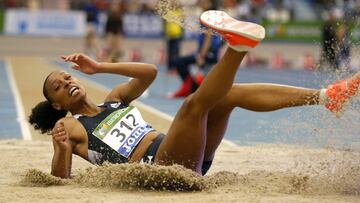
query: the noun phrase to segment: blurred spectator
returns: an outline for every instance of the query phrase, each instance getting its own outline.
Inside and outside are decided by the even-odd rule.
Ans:
[[[206,31],[207,31],[205,26],[201,26],[201,31],[198,36],[198,49],[196,53],[186,56],[178,58],[175,62],[176,69],[183,83],[179,90],[178,90],[169,97],[184,97],[190,94],[196,90],[202,81],[202,70],[203,70],[211,66],[217,62],[219,53],[221,46],[221,38]],[[199,0],[199,4],[203,11],[216,9],[212,0]]]
[[[121,48],[120,48],[123,35],[123,23],[122,18],[124,7],[122,1],[117,0],[113,0],[110,5],[110,9],[107,20],[105,26],[105,35],[107,47],[107,49],[105,52],[105,60],[109,62],[115,62],[119,61],[120,57],[122,56],[122,52]]]
[[[324,21],[322,36],[322,53],[321,57],[322,57],[321,62],[322,64],[327,63],[327,64],[330,68],[335,70],[339,68],[339,64],[337,51],[338,43],[337,29],[336,25],[337,21],[336,11],[334,8],[329,14],[329,16],[325,22]]]
[[[238,12],[236,8],[237,6],[237,1],[235,0],[223,0],[222,2],[222,6],[221,10],[225,11],[227,13],[231,16],[233,16],[237,18],[238,16],[237,12]]]
[[[337,30],[337,36],[339,43],[339,66],[345,69],[351,69],[350,65],[351,57],[351,33],[350,28],[352,23],[354,23],[354,16],[356,16],[355,12],[355,2],[352,0],[344,0],[343,5],[343,22],[339,27]]]
[[[97,28],[99,24],[99,11],[97,7],[96,8],[95,0],[92,0],[84,5],[84,10],[86,14],[86,19],[87,25],[85,39],[85,53],[93,58],[97,58],[98,57],[97,53],[98,51],[97,38],[96,36],[97,32]]]
[[[4,1],[3,3],[5,8],[12,8],[21,6],[21,3],[17,1],[19,0],[4,0]]]
[[[337,31],[338,47],[339,45],[338,62],[340,68],[346,69],[350,68],[350,56],[351,42],[349,29],[349,25],[345,23],[343,23],[338,27]]]
[[[152,13],[155,11],[156,3],[158,3],[154,0],[142,0],[141,11],[143,13]],[[172,3],[177,3],[177,1],[171,0],[171,1],[168,2]]]
[[[40,7],[39,0],[29,0],[28,2],[28,6],[29,10],[34,11],[38,10]]]
[[[132,13],[137,13],[141,12],[142,8],[143,8],[142,6],[143,4],[141,0],[132,0],[128,3],[127,12]]]
[[[252,8],[251,3],[250,5],[249,0],[240,0],[238,4],[236,10],[237,8],[237,16],[238,18],[243,20],[247,19],[250,14],[250,12]]]
[[[274,0],[272,6],[271,4],[267,10],[266,17],[270,20],[274,22],[288,22],[290,19],[290,13],[289,8],[286,8],[283,0]]]
[[[165,33],[167,48],[167,65],[168,71],[173,72],[171,71],[175,69],[174,61],[179,57],[180,49],[180,45],[183,35],[183,29],[179,24],[179,23],[169,21],[165,21]],[[184,15],[182,10],[179,4],[178,6],[176,2],[170,1],[170,5],[169,5],[171,9],[172,10],[168,11],[168,15],[174,16],[175,19],[179,20],[179,22],[183,22]]]

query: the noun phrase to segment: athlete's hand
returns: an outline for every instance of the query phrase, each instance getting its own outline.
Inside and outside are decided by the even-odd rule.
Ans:
[[[52,138],[55,144],[62,150],[66,150],[71,149],[71,142],[69,138],[69,136],[66,130],[63,122],[61,121],[55,125],[55,126],[52,131]]]
[[[61,58],[65,61],[69,62],[73,62],[74,64],[72,68],[81,72],[91,75],[97,73],[98,68],[99,64],[98,62],[83,54],[79,53],[75,53],[67,56],[62,56]]]

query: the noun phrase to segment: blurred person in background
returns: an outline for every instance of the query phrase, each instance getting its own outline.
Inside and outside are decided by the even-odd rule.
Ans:
[[[247,19],[250,14],[251,9],[253,8],[250,1],[248,0],[239,0],[237,5],[236,7],[237,15],[239,19]]]
[[[322,45],[321,64],[327,63],[326,64],[333,70],[337,70],[339,67],[339,63],[337,55],[337,51],[336,49],[338,44],[337,29],[336,25],[337,21],[336,10],[332,9],[330,12],[328,17],[324,23],[322,31]],[[320,67],[324,67],[323,65]]]
[[[217,63],[220,49],[222,44],[220,36],[207,32],[207,28],[204,26],[200,26],[201,31],[199,34],[197,39],[198,47],[197,51],[193,54],[181,57],[180,57],[175,61],[174,65],[176,68],[178,74],[182,81],[182,85],[175,93],[170,93],[169,98],[185,97],[191,94],[198,88],[202,81],[203,77],[203,73],[204,69],[211,66],[216,63]],[[216,8],[214,0],[199,0],[198,3],[202,11],[212,10],[216,10]]]
[[[86,19],[87,25],[85,39],[85,43],[84,47],[85,49],[85,53],[93,58],[98,58],[98,53],[97,32],[97,28],[99,24],[99,14],[100,12],[98,8],[96,7],[95,0],[92,0],[92,1],[85,3],[84,8],[83,6],[85,13],[86,11]]]
[[[141,9],[140,12],[144,14],[148,13],[152,14],[154,13],[157,2],[157,0],[142,0],[140,5]],[[174,3],[178,1],[169,1]]]
[[[105,52],[105,61],[111,62],[115,62],[119,61],[120,57],[122,56],[121,43],[123,36],[123,24],[122,17],[124,10],[124,2],[120,0],[112,0],[110,5],[110,9],[107,20],[105,26],[105,37],[106,41],[107,49]]]
[[[222,10],[229,14],[230,15],[235,17],[238,18],[238,13],[237,9],[238,1],[236,0],[222,0],[221,9]],[[241,2],[240,0],[239,4]]]
[[[178,57],[179,59],[181,41],[183,37],[183,28],[178,23],[165,20],[165,32],[166,46],[167,65],[168,73],[172,74],[172,73],[176,72],[175,67],[175,59],[176,61]],[[184,17],[183,11],[178,3],[170,0],[169,5],[171,9],[172,10],[168,11],[167,15],[170,15],[177,20],[181,21],[185,18]]]
[[[339,48],[338,57],[338,63],[339,67],[345,70],[347,70],[351,68],[350,65],[351,44],[351,40],[349,28],[349,24],[347,23],[346,23],[339,25],[339,26],[337,30],[337,36]]]
[[[340,67],[346,70],[350,70],[351,68],[351,63],[350,65],[351,59],[351,29],[350,31],[351,24],[355,21],[354,16],[356,16],[355,12],[355,5],[353,0],[344,0],[343,5],[343,23],[339,25],[338,29],[337,30],[337,36],[339,43],[339,63]]]

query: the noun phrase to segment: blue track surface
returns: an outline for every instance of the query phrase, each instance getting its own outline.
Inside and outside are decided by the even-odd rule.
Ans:
[[[227,132],[225,138],[240,144],[269,143],[279,143],[302,144],[314,146],[323,146],[331,143],[348,148],[360,140],[358,134],[360,128],[357,127],[360,120],[360,112],[354,112],[354,109],[339,119],[330,113],[322,106],[313,106],[309,107],[300,107],[264,113],[251,112],[243,109],[237,109],[232,113]],[[303,71],[287,70],[277,71],[265,69],[258,69],[244,68],[239,70],[236,78],[236,82],[264,82],[275,83],[312,88],[320,88],[328,85],[335,78],[331,74]],[[142,102],[173,116],[181,104],[183,100],[172,100],[166,99],[167,92],[176,90],[180,85],[180,81],[175,77],[168,76],[165,72],[165,68],[161,68],[156,80],[150,88],[150,95],[146,98],[139,98]],[[102,74],[89,76],[79,73],[84,77],[110,88],[121,82],[127,81],[125,77],[107,74]],[[64,69],[76,73],[68,69],[69,65],[61,62],[54,62]]]
[[[7,77],[7,74],[4,61],[0,61],[0,139],[18,138],[22,138],[22,136],[20,126],[18,121],[17,120],[17,114],[15,102],[13,94],[11,91],[9,80]]]

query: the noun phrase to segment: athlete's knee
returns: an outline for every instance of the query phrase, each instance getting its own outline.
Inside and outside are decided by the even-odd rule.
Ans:
[[[243,98],[247,96],[245,92],[246,88],[246,87],[241,85],[235,84],[234,84],[228,93],[221,102],[223,106],[228,107],[235,107],[237,103],[236,101],[239,101],[239,98]]]
[[[182,106],[184,113],[191,115],[198,116],[198,115],[202,115],[204,112],[202,111],[204,111],[201,105],[196,100],[196,95],[194,98],[194,94],[191,94],[185,99]]]
[[[235,102],[237,98],[235,97],[240,96],[240,97],[243,95],[239,94],[236,94],[235,91],[235,87],[233,86],[227,95],[217,103],[216,107],[218,108],[227,109],[232,109],[236,106],[236,102]]]

